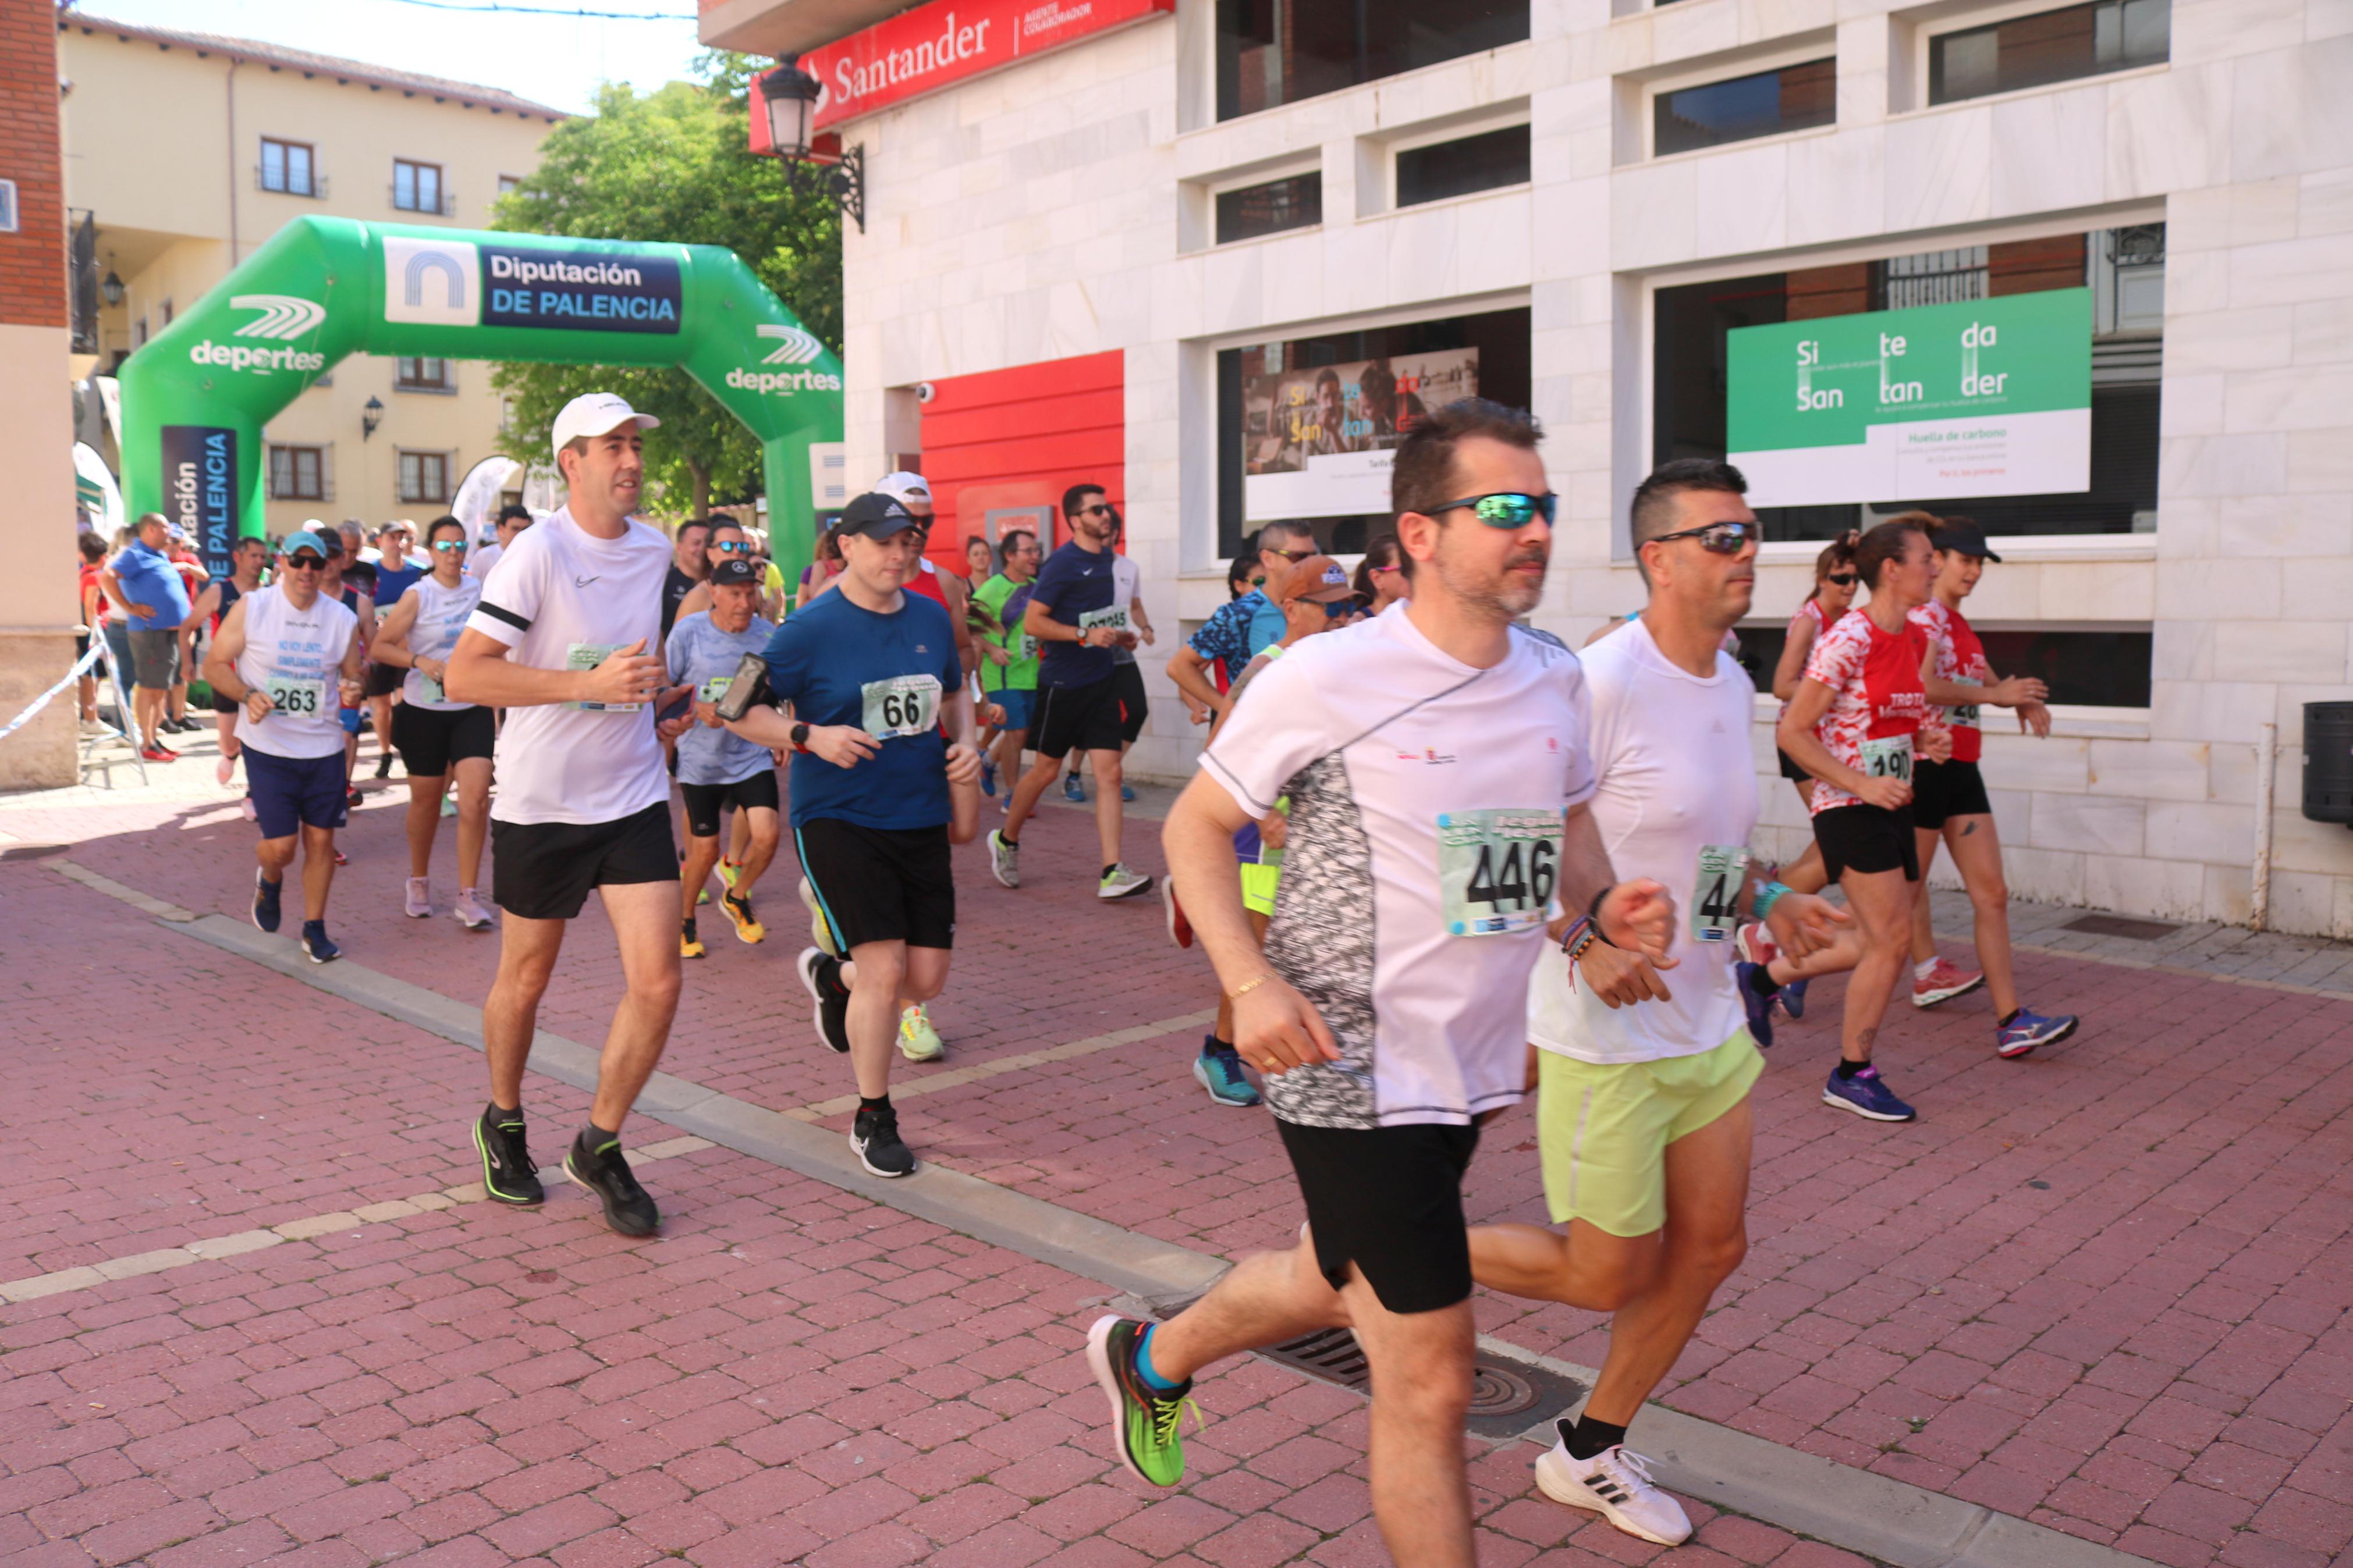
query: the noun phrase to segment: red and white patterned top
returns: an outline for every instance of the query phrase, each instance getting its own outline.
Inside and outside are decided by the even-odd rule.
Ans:
[[[1866,772],[1863,742],[1917,735],[1928,715],[1919,670],[1926,651],[1924,633],[1908,623],[1899,635],[1882,631],[1867,615],[1858,612],[1844,616],[1821,634],[1808,659],[1804,679],[1820,682],[1834,692],[1831,706],[1814,732],[1838,762],[1858,773]],[[1840,807],[1865,804],[1853,795],[1825,781],[1815,782],[1810,808],[1814,815]]]
[[[1909,612],[1909,623],[1921,630],[1935,653],[1934,672],[1942,680],[1978,685],[1991,685],[1993,677],[1979,639],[1960,612],[1935,599]],[[1932,714],[1953,731],[1953,762],[1976,763],[1981,759],[1982,742],[1978,706],[1932,708]]]

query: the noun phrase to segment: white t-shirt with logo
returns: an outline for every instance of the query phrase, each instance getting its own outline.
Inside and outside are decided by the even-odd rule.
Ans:
[[[240,711],[236,726],[239,743],[273,757],[312,759],[343,754],[345,736],[339,723],[341,668],[355,634],[357,620],[351,608],[321,594],[307,610],[296,608],[282,588],[272,586],[242,595],[244,647],[235,663],[238,678],[249,689],[264,691],[273,700],[272,711],[258,723],[248,711]]]
[[[1342,1128],[1467,1121],[1522,1098],[1529,971],[1546,944],[1545,912],[1557,878],[1563,812],[1594,794],[1583,674],[1575,653],[1515,627],[1505,659],[1487,670],[1465,665],[1433,646],[1407,615],[1396,613],[1305,639],[1258,674],[1203,759],[1202,768],[1256,818],[1291,797],[1284,873],[1265,948],[1269,965],[1317,1005],[1345,1057],[1270,1077],[1266,1092],[1275,1115],[1296,1124]]]
[[[1758,806],[1750,736],[1754,688],[1745,669],[1719,650],[1714,675],[1703,679],[1674,665],[1659,649],[1645,623],[1638,619],[1583,651],[1594,765],[1600,775],[1590,810],[1619,880],[1647,877],[1662,883],[1674,899],[1679,922],[1669,953],[1678,965],[1661,973],[1672,999],[1610,1009],[1573,976],[1557,944],[1548,944],[1536,967],[1528,1002],[1528,1037],[1539,1047],[1598,1065],[1639,1062],[1703,1053],[1726,1042],[1746,1021],[1732,972],[1733,948],[1726,900],[1736,899],[1745,869],[1737,858],[1756,824]],[[1718,914],[1704,924],[1721,936],[1703,942],[1694,924],[1704,910]]]
[[[620,539],[597,539],[574,522],[566,507],[518,536],[493,570],[466,626],[506,646],[517,666],[552,669],[593,668],[608,652],[643,640],[641,653],[661,658],[661,592],[672,546],[662,532],[632,518]],[[494,765],[499,784],[491,816],[501,822],[591,825],[614,822],[668,799],[669,781],[650,704],[601,710],[567,703],[510,708],[498,741]]]

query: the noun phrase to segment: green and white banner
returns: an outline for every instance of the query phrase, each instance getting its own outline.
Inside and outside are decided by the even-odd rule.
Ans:
[[[1748,478],[1753,506],[1791,506],[2085,491],[2089,489],[2092,294],[2081,288],[1732,330],[1727,335],[1727,457]]]

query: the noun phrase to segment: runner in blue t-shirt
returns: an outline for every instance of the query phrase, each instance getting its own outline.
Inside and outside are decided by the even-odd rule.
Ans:
[[[893,497],[866,493],[849,502],[838,527],[846,567],[835,588],[785,621],[766,647],[767,683],[776,699],[794,705],[790,721],[772,708],[754,708],[728,728],[759,745],[791,748],[790,819],[802,868],[841,959],[813,946],[801,953],[797,969],[815,1003],[818,1032],[828,1047],[851,1055],[860,1098],[849,1141],[868,1172],[889,1178],[912,1173],[915,1161],[901,1138],[887,1089],[902,998],[923,1003],[940,994],[948,973],[955,910],[949,847],[977,832],[979,763],[959,655],[945,610],[901,588],[920,555],[923,524]]]

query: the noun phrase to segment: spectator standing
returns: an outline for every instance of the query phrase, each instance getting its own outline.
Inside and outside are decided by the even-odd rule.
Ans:
[[[79,576],[78,616],[85,630],[77,636],[77,661],[88,655],[92,637],[102,637],[101,628],[106,613],[106,599],[100,580],[107,554],[106,541],[95,531],[85,531],[77,535],[81,559]],[[98,714],[98,680],[94,668],[79,678],[79,727],[83,734],[105,733],[106,728]]]
[[[139,519],[133,540],[102,570],[101,582],[109,599],[122,607],[129,622],[128,644],[134,683],[133,706],[143,761],[160,763],[176,760],[178,753],[163,746],[159,731],[170,689],[177,678],[179,626],[186,620],[191,606],[183,577],[167,555],[168,524],[163,514],[151,512]]]

